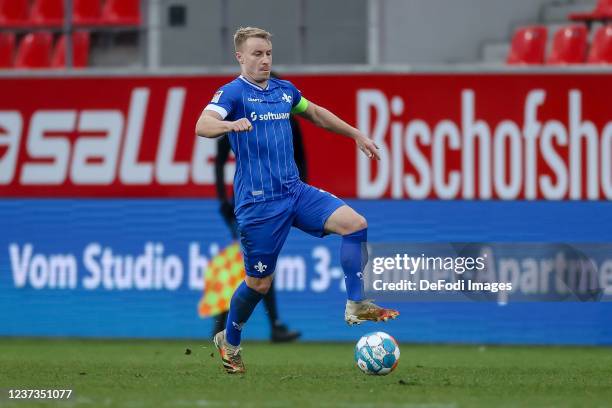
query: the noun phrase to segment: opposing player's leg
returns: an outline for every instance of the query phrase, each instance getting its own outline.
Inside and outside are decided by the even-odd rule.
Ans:
[[[296,330],[291,329],[280,320],[277,306],[276,293],[274,286],[271,286],[269,291],[264,295],[262,300],[265,307],[265,310],[271,326],[271,341],[275,343],[279,343],[295,341],[301,336],[301,332]]]
[[[256,306],[272,285],[274,271],[278,255],[285,241],[291,226],[292,211],[288,200],[277,200],[255,204],[239,214],[237,218],[240,228],[241,242],[245,263],[246,277],[233,294],[225,330],[216,334],[214,338],[214,342],[220,353],[225,370],[229,373],[241,373],[245,371],[240,352],[241,332]]]
[[[341,263],[344,273],[347,295],[347,304],[345,310],[345,319],[348,324],[359,324],[364,321],[383,321],[396,318],[400,313],[394,310],[382,308],[376,305],[370,300],[364,299],[363,292],[363,268],[367,262],[368,256],[365,244],[367,240],[367,220],[334,195],[319,189],[304,184],[302,191],[296,204],[296,217],[294,221],[295,226],[312,235],[320,237],[330,233],[334,233],[342,236],[341,254]]]

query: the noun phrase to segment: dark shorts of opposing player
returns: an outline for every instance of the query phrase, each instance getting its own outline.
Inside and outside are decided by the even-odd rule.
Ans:
[[[291,228],[295,227],[311,235],[318,237],[325,236],[324,225],[333,212],[345,204],[342,200],[327,192],[313,187],[300,181],[291,195],[274,200],[244,205],[237,211],[236,215],[244,258],[246,273],[250,277],[262,278],[270,275],[275,271],[276,261]]]

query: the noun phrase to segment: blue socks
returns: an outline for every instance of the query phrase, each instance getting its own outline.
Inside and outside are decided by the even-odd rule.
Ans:
[[[231,300],[229,313],[226,325],[226,341],[233,346],[237,346],[240,344],[242,327],[248,320],[256,306],[263,296],[264,295],[248,287],[245,281],[243,281],[236,290],[233,295]]]
[[[359,301],[363,300],[363,268],[368,260],[368,254],[366,249],[362,250],[362,243],[367,242],[367,228],[366,228],[342,237],[341,252],[341,264],[344,271],[344,275],[348,299],[354,301]]]

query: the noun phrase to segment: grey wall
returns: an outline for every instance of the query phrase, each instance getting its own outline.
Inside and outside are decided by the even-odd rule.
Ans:
[[[265,29],[273,34],[273,61],[277,64],[289,64],[298,62],[298,19],[299,5],[297,1],[259,0],[228,0],[228,26],[230,30],[230,37],[239,26],[255,26]]]
[[[221,29],[222,8],[220,0],[161,0],[160,21],[161,34],[160,57],[162,66],[172,66],[205,65],[210,64],[221,65],[223,61]],[[168,7],[173,5],[183,5],[187,8],[186,23],[185,27],[170,27],[168,23]]]
[[[308,0],[305,5],[304,19],[305,23],[305,41],[304,62],[309,63],[327,64],[344,63],[367,63],[367,0]]]
[[[161,0],[161,66],[207,66],[234,64],[232,35],[239,26],[257,26],[265,29],[273,33],[274,55],[274,64],[339,63],[366,63],[367,34],[365,23],[367,19],[367,0],[165,0]],[[187,9],[187,24],[183,27],[172,27],[168,25],[168,8],[173,5],[184,5]]]
[[[273,33],[275,64],[301,65],[310,64],[367,63],[368,31],[368,0],[161,0],[161,66],[214,66],[234,64],[232,35],[239,26],[259,26]],[[381,63],[431,64],[478,61],[481,44],[486,40],[503,40],[509,38],[515,26],[537,21],[542,5],[561,0],[376,0],[380,6],[379,20],[380,32],[379,54]],[[177,4],[187,6],[187,24],[183,27],[169,27],[168,22],[168,7]]]
[[[460,62],[471,62],[478,59],[481,44],[485,40],[506,39],[510,37],[515,25],[537,21],[542,5],[551,3],[553,0],[380,0],[382,10],[380,19],[381,35],[381,61],[388,63],[430,64]]]

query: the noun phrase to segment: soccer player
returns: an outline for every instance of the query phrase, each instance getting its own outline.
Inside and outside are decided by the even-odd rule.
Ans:
[[[217,195],[221,203],[220,210],[222,216],[229,229],[233,240],[237,240],[239,237],[238,229],[234,212],[234,197],[227,197],[225,185],[224,181],[225,177],[225,165],[229,157],[231,146],[228,137],[223,136],[218,138],[217,147],[217,155],[215,161],[215,180]],[[267,316],[271,326],[271,341],[275,343],[288,342],[296,340],[301,336],[301,332],[289,329],[287,325],[282,323],[279,318],[278,306],[274,286],[272,285],[269,290],[262,298]],[[213,335],[221,331],[225,328],[227,320],[228,312],[226,311],[213,316],[214,322]],[[295,119],[291,117],[291,124],[294,148],[302,145],[301,130]],[[299,176],[301,180],[305,182],[305,165],[300,167],[300,163],[304,164],[304,155],[303,150],[295,149],[295,161],[298,166]]]
[[[241,75],[218,90],[203,111],[196,125],[196,135],[214,139],[227,133],[236,158],[236,169],[234,181],[235,209],[247,276],[232,296],[226,329],[214,335],[214,342],[220,353],[225,370],[229,373],[241,373],[245,371],[240,349],[241,331],[258,303],[271,286],[277,258],[292,225],[318,238],[330,233],[342,235],[341,262],[344,273],[348,300],[345,309],[345,321],[349,324],[359,324],[364,321],[384,321],[397,317],[399,312],[378,306],[363,297],[362,267],[367,261],[367,254],[361,247],[367,240],[367,220],[334,195],[301,182],[295,165],[289,119],[291,113],[298,114],[324,129],[352,138],[360,150],[370,158],[380,160],[377,146],[357,129],[351,126],[326,109],[306,99],[291,82],[270,78],[272,59],[271,34],[259,28],[248,27],[238,29],[234,36],[235,54],[241,68]]]

